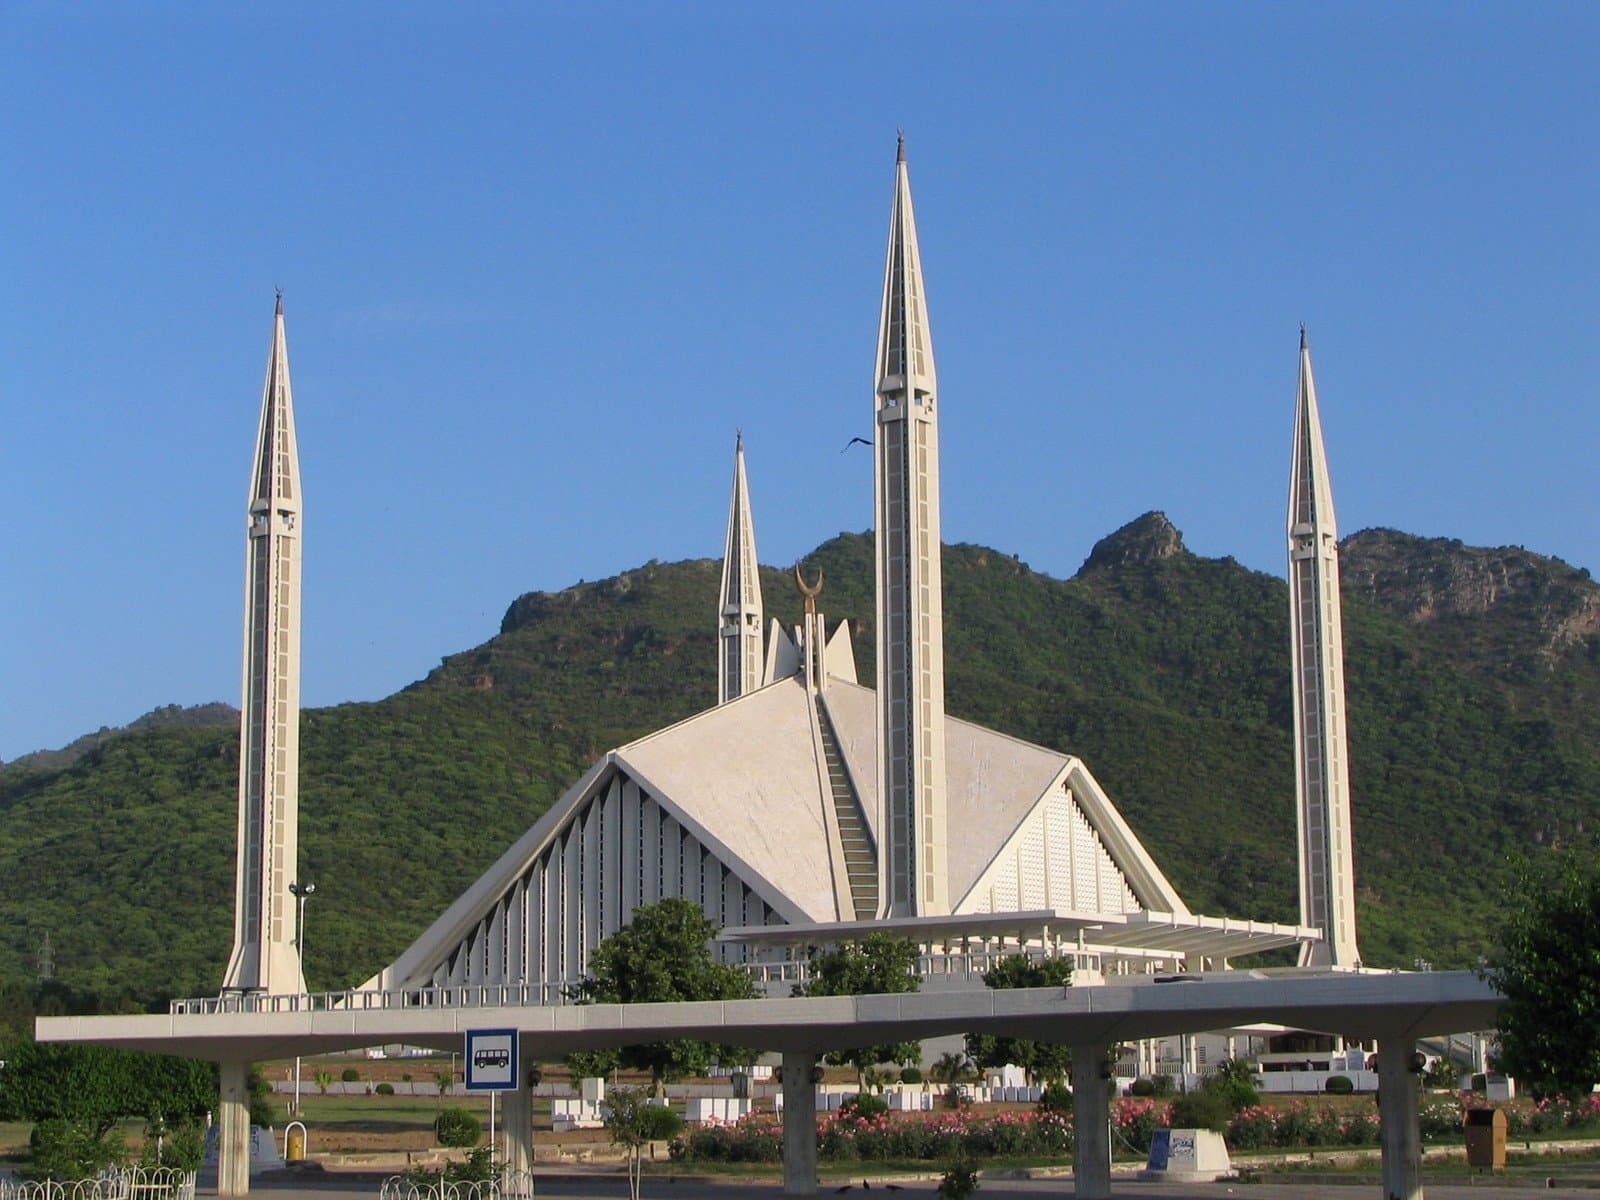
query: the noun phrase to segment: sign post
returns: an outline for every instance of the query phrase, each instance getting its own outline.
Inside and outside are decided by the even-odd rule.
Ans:
[[[490,1114],[489,1145],[495,1146],[495,1092],[516,1090],[519,1085],[519,1039],[516,1029],[489,1029],[485,1030],[468,1030],[465,1035],[465,1085],[468,1091],[486,1091],[490,1093]]]

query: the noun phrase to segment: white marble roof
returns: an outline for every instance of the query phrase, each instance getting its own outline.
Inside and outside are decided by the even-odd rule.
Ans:
[[[807,694],[798,679],[783,680],[619,748],[613,757],[660,798],[683,813],[817,921],[845,919],[836,906],[823,813],[830,801],[807,714]],[[946,718],[946,774],[950,888],[953,903],[964,897],[1009,837],[1071,760],[1066,756],[963,721]],[[876,835],[876,704],[873,690],[833,679],[823,696],[859,798]]]

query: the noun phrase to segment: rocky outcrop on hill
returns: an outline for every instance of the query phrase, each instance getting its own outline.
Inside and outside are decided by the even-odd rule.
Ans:
[[[1344,590],[1361,595],[1385,611],[1415,623],[1433,623],[1458,618],[1502,618],[1534,636],[1537,650],[1551,656],[1600,632],[1600,589],[1587,570],[1516,547],[1481,548],[1468,546],[1456,539],[1420,537],[1382,528],[1359,531],[1343,543],[1341,561]]]
[[[1079,571],[1079,575],[1100,569],[1156,562],[1187,552],[1180,533],[1163,512],[1151,510],[1097,542]]]

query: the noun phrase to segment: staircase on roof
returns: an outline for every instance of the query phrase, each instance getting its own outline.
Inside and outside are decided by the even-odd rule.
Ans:
[[[878,893],[878,870],[876,852],[859,800],[844,764],[833,725],[819,694],[813,695],[836,818],[846,865],[847,878],[856,920],[871,920],[877,915]]]

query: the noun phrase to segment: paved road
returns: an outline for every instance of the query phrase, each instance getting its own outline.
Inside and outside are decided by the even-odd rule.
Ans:
[[[1383,1195],[1376,1183],[1208,1184],[1152,1184],[1128,1180],[1113,1181],[1113,1200],[1357,1200]],[[1428,1200],[1596,1200],[1597,1182],[1563,1184],[1560,1175],[1553,1175],[1554,1188],[1547,1185],[1543,1176],[1527,1181],[1487,1178],[1478,1183],[1440,1182],[1425,1186]],[[697,1179],[677,1181],[645,1178],[643,1193],[647,1200],[775,1200],[782,1195],[779,1183],[723,1183]],[[378,1184],[296,1179],[257,1179],[252,1191],[267,1200],[347,1200],[378,1196]],[[597,1200],[628,1195],[625,1182],[620,1176],[588,1178],[565,1176],[537,1181],[538,1200]],[[1043,1180],[994,1180],[981,1183],[978,1200],[1033,1200],[1045,1197],[1071,1198],[1072,1186],[1069,1177]],[[932,1200],[936,1185],[932,1180],[903,1183],[892,1189],[881,1181],[865,1191],[860,1180],[848,1185],[825,1183],[820,1190],[823,1198],[838,1193],[852,1200],[887,1199],[891,1196]]]

